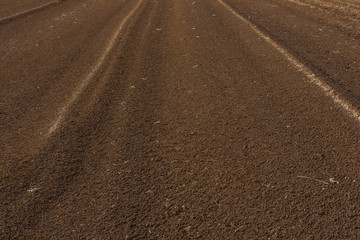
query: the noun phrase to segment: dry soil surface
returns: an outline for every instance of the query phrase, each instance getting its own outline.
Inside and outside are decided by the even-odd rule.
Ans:
[[[0,239],[360,239],[360,2],[355,0],[144,0],[105,1],[95,0],[68,0],[30,12],[26,12],[50,2],[37,0],[20,2],[0,0],[0,44]]]

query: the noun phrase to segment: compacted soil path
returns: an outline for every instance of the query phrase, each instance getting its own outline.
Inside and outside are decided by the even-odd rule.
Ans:
[[[0,23],[0,239],[320,239],[360,239],[360,56],[359,1],[286,0],[125,0],[121,1],[69,0],[25,14],[16,14],[49,3],[42,1],[28,1],[27,5],[0,0],[0,18],[15,17]]]

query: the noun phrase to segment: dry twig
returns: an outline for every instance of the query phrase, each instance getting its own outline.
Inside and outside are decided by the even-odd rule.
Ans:
[[[309,179],[322,183],[328,185],[326,184],[330,184],[329,183],[318,179],[305,176],[297,176],[298,178],[302,178]]]

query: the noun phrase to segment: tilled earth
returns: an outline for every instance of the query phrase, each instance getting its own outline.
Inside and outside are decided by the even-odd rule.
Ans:
[[[42,7],[51,1],[38,0],[18,1],[0,0],[0,132],[0,239],[360,239],[360,1],[354,0],[126,0],[121,1],[69,0]],[[315,83],[298,63],[302,65],[327,87]]]

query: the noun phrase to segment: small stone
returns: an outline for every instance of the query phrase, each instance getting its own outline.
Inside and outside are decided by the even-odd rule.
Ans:
[[[35,186],[35,188],[31,188],[26,191],[32,193],[35,192],[40,192],[40,188],[36,188]]]
[[[329,178],[329,180],[330,182],[335,184],[339,184],[340,183],[333,178]]]

